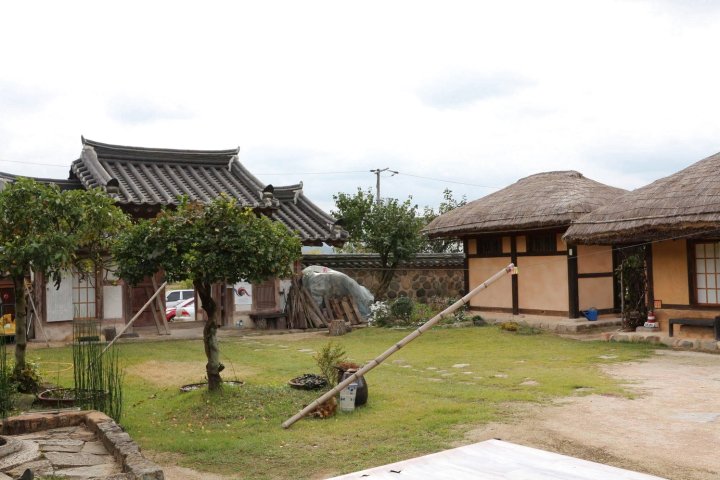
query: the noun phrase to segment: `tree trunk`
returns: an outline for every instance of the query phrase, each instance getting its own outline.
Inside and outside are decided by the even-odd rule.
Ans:
[[[15,340],[16,344],[15,351],[15,365],[13,373],[16,378],[20,378],[20,373],[24,370],[25,366],[27,335],[26,336],[27,329],[26,300],[24,286],[24,276],[13,278],[14,286],[15,300],[16,304],[15,309]]]
[[[375,289],[374,293],[375,301],[383,300],[394,276],[395,270],[394,266],[383,267],[383,268],[380,274],[380,280],[379,285]]]
[[[212,297],[212,290],[210,284],[195,280],[194,285],[201,299],[203,308],[206,312],[207,316],[203,331],[203,335],[204,347],[207,359],[206,370],[208,381],[208,389],[211,391],[216,391],[220,389],[222,385],[222,381],[220,373],[225,367],[219,362],[220,354],[217,336],[218,317],[219,313],[217,306]]]

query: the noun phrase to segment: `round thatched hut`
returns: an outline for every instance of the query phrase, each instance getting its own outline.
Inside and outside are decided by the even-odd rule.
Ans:
[[[612,277],[612,253],[609,247],[582,247],[580,262],[577,249],[567,246],[562,237],[571,222],[605,204],[625,191],[592,180],[575,171],[558,171],[541,173],[524,178],[507,187],[440,216],[425,227],[424,233],[434,238],[458,238],[463,241],[466,260],[466,287],[470,289],[512,261],[519,267],[519,275],[500,280],[489,292],[471,300],[471,309],[577,317],[580,310],[593,307],[605,312],[612,311],[615,306]]]

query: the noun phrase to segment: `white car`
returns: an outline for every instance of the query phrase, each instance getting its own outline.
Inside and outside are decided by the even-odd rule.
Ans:
[[[194,298],[194,290],[190,289],[185,290],[170,290],[166,292],[166,308],[174,307],[184,301],[190,299]]]
[[[190,298],[192,299],[185,300],[181,303],[175,306],[175,314],[171,321],[178,322],[182,322],[195,321],[196,319],[195,298]]]

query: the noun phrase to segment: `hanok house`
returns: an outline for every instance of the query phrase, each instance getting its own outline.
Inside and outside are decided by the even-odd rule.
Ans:
[[[432,238],[457,238],[463,241],[465,256],[465,287],[469,291],[512,262],[518,267],[519,274],[501,278],[491,288],[470,300],[470,310],[505,312],[515,314],[537,314],[578,318],[581,310],[595,308],[602,313],[610,313],[615,309],[612,248],[605,246],[590,246],[568,247],[561,238],[572,221],[608,202],[626,191],[596,182],[575,171],[558,171],[535,174],[522,179],[512,185],[439,216],[424,228],[424,232]]]
[[[645,253],[646,272],[648,277],[648,309],[653,309],[663,331],[668,332],[671,319],[675,324],[673,333],[698,337],[713,337],[714,318],[720,315],[720,152],[702,160],[676,173],[619,197],[576,221],[568,230],[565,236],[566,241],[600,248],[612,245],[618,248],[641,246]]]
[[[238,160],[239,149],[217,150],[186,150],[134,147],[105,144],[83,138],[81,156],[72,163],[69,179],[56,181],[64,188],[101,188],[116,201],[118,206],[135,218],[152,218],[165,206],[178,205],[180,196],[186,196],[192,201],[209,202],[223,193],[235,198],[241,204],[281,222],[300,236],[303,245],[312,246],[343,244],[348,233],[335,225],[335,220],[310,201],[303,193],[303,184],[275,187],[263,183],[249,172]],[[63,338],[71,332],[70,323],[74,318],[99,318],[108,324],[122,324],[130,320],[148,300],[161,280],[159,272],[153,284],[151,279],[133,288],[109,272],[101,272],[95,279],[88,279],[72,274],[61,282],[59,291],[51,283],[37,289],[36,307],[50,338]],[[281,279],[274,278],[253,287],[253,301],[251,314],[271,314],[279,310],[283,293]],[[222,325],[229,325],[233,321],[234,301],[232,287],[217,285],[214,294],[221,309]],[[140,326],[156,324],[149,308],[133,325]]]

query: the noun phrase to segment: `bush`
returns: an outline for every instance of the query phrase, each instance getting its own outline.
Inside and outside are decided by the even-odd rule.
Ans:
[[[379,301],[374,303],[370,306],[371,314],[368,323],[380,327],[390,326],[391,322],[391,318],[390,309],[386,302]]]
[[[335,366],[343,362],[347,361],[347,354],[342,345],[331,341],[326,344],[315,354],[314,358],[319,369],[323,377],[326,378],[330,386],[333,387],[338,384],[338,376]]]
[[[484,318],[480,315],[474,315],[471,319],[474,326],[478,326],[478,327],[487,325],[487,323]]]
[[[38,393],[41,381],[41,378],[38,371],[38,364],[27,360],[24,368],[18,372],[14,372],[11,376],[10,381],[14,384],[17,391],[23,393]]]
[[[519,330],[520,326],[518,323],[509,321],[508,322],[504,322],[499,325],[500,329],[504,331],[515,332]]]
[[[395,320],[399,321],[403,321],[407,323],[410,319],[413,313],[414,302],[408,297],[400,297],[395,300],[391,306],[390,311],[391,315]]]

